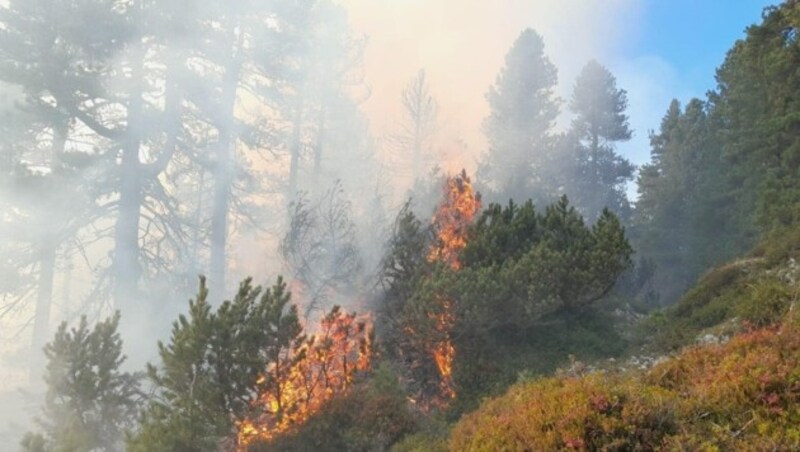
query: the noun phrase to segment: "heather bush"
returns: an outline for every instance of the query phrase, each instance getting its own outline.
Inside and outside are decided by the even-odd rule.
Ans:
[[[797,315],[792,313],[782,323],[740,334],[723,345],[696,346],[685,350],[676,357],[657,365],[645,373],[613,374],[596,373],[580,378],[548,378],[517,384],[501,397],[485,402],[479,410],[464,417],[454,428],[449,439],[449,448],[454,451],[575,449],[583,450],[797,450],[800,446],[800,325]]]

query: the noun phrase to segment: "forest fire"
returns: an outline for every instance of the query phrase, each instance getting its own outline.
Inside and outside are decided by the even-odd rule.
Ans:
[[[435,322],[435,328],[445,339],[436,343],[433,349],[433,356],[440,378],[439,390],[441,398],[445,401],[449,400],[455,397],[456,393],[454,388],[452,372],[453,370],[453,362],[455,355],[455,348],[450,337],[451,331],[455,321],[455,316],[453,310],[453,303],[449,300],[443,300],[442,305],[443,311],[436,315],[430,315]]]
[[[253,405],[253,416],[238,423],[238,450],[244,451],[255,442],[267,441],[303,423],[314,414],[318,412],[334,397],[344,393],[349,389],[357,374],[369,369],[372,352],[372,334],[371,317],[346,313],[336,306],[321,322],[320,331],[296,345],[270,367],[259,379],[260,393]]]
[[[464,169],[462,172],[454,177],[449,178],[444,187],[443,193],[444,197],[442,202],[437,209],[432,220],[436,235],[436,242],[427,256],[430,262],[438,261],[447,263],[455,270],[461,269],[461,264],[458,259],[458,254],[467,244],[466,230],[480,208],[481,204],[480,194],[474,191],[471,181]]]
[[[435,212],[432,221],[436,235],[436,240],[428,255],[429,262],[445,262],[454,270],[458,270],[462,267],[457,254],[467,245],[467,228],[481,207],[480,194],[474,191],[471,181],[464,170],[459,174],[448,179],[444,187],[443,200]],[[453,382],[453,363],[456,351],[451,336],[455,321],[454,302],[444,297],[441,302],[441,312],[428,314],[435,323],[434,328],[441,338],[432,347],[431,352],[439,374],[440,382],[439,386],[440,406],[455,397],[456,393]]]

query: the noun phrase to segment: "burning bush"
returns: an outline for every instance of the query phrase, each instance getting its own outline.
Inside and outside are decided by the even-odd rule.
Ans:
[[[369,369],[371,354],[371,333],[366,319],[358,319],[355,314],[346,314],[335,306],[332,311],[322,319],[320,331],[288,350],[283,358],[268,364],[267,369],[257,380],[258,396],[252,405],[254,413],[239,423],[239,446],[245,446],[260,441],[268,441],[292,428],[303,424],[314,414],[318,412],[334,397],[345,393],[353,383],[357,373]]]

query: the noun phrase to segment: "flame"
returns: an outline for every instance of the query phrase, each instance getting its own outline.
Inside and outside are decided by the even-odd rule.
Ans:
[[[480,194],[474,191],[471,181],[464,170],[459,174],[448,179],[443,189],[444,198],[434,214],[432,222],[436,235],[436,239],[427,256],[429,262],[445,262],[454,270],[460,270],[462,265],[458,257],[460,252],[467,244],[467,229],[474,219],[481,206]],[[452,372],[456,351],[451,336],[455,321],[454,302],[444,297],[441,301],[441,311],[427,315],[435,322],[434,327],[440,338],[432,344],[430,350],[439,374],[439,399],[432,403],[441,407],[456,396]]]
[[[429,262],[439,261],[447,263],[455,270],[461,269],[461,264],[458,258],[458,254],[467,245],[467,227],[473,220],[480,208],[481,204],[480,194],[474,191],[470,178],[466,175],[466,171],[462,170],[460,174],[448,179],[443,190],[444,199],[435,212],[432,221],[436,235],[436,241],[431,248],[427,257]]]
[[[304,341],[267,369],[258,379],[259,394],[253,405],[254,415],[237,423],[237,449],[243,451],[256,442],[267,441],[303,423],[310,417],[321,410],[334,396],[345,393],[353,382],[357,374],[369,369],[372,353],[371,319],[367,316],[349,315],[337,307],[321,321],[320,331]]]
[[[443,311],[441,313],[430,315],[435,321],[435,330],[444,336],[444,340],[436,342],[432,350],[433,358],[440,376],[439,392],[443,401],[440,406],[457,396],[454,387],[452,372],[455,355],[455,348],[450,337],[450,333],[455,322],[455,315],[453,311],[453,303],[449,300],[442,300]]]

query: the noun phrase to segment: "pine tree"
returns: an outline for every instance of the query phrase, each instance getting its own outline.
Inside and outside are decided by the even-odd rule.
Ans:
[[[651,162],[643,166],[639,175],[639,199],[634,220],[634,240],[641,255],[652,260],[656,267],[656,284],[666,303],[671,302],[691,284],[700,273],[710,266],[721,262],[744,250],[748,243],[735,219],[735,202],[726,170],[727,166],[721,151],[716,114],[708,104],[698,99],[692,99],[683,111],[677,101],[673,101],[662,121],[659,133],[651,135]]]
[[[576,81],[569,109],[575,116],[572,123],[570,142],[574,145],[574,165],[572,176],[566,183],[566,191],[571,194],[576,205],[588,219],[598,218],[604,208],[608,208],[625,218],[629,216],[629,205],[625,192],[625,184],[633,178],[634,166],[615,152],[615,144],[629,140],[632,134],[625,111],[627,104],[626,91],[617,88],[614,76],[603,66],[592,59],[583,69]]]
[[[290,295],[283,280],[279,278],[273,287],[265,291],[252,285],[249,279],[242,282],[234,299],[223,303],[215,313],[209,304],[205,280],[201,279],[198,295],[190,304],[188,316],[181,315],[173,325],[170,342],[159,344],[160,364],[148,366],[148,375],[155,388],[155,394],[144,411],[139,430],[128,442],[129,450],[138,451],[165,450],[178,451],[216,450],[224,444],[235,443],[237,423],[254,415],[252,404],[261,389],[275,382],[259,380],[270,364],[288,366],[294,358],[288,353],[304,340],[296,306],[290,304]]]
[[[32,343],[36,358],[50,335],[50,316],[58,260],[63,257],[66,244],[77,235],[78,231],[98,215],[94,197],[86,182],[85,172],[94,165],[101,165],[102,158],[91,152],[73,152],[72,136],[78,132],[81,102],[99,90],[99,79],[105,72],[103,62],[120,48],[120,43],[110,43],[103,27],[91,30],[73,25],[87,16],[114,29],[118,38],[126,34],[126,29],[119,14],[109,10],[110,1],[74,2],[33,0],[29,1],[11,1],[0,10],[0,21],[4,29],[0,36],[0,80],[15,88],[19,93],[16,99],[9,99],[9,110],[5,119],[0,161],[7,163],[0,166],[0,193],[5,192],[26,221],[14,221],[11,233],[4,236],[28,249],[32,255],[12,255],[20,269],[26,269],[34,261],[37,272],[34,282],[36,297]],[[35,374],[41,370],[35,361]]]
[[[800,176],[797,170],[800,159],[800,120],[797,113],[800,103],[796,94],[800,89],[800,76],[796,69],[800,63],[800,24],[800,1],[791,0],[764,9],[762,23],[746,28],[746,38],[736,42],[717,71],[717,88],[710,98],[720,119],[720,137],[724,145],[722,150],[729,165],[727,169],[736,199],[736,222],[753,235],[777,227],[795,224],[800,218]]]
[[[68,330],[66,322],[61,324],[52,342],[46,345],[44,351],[48,361],[44,378],[47,388],[43,417],[39,420],[45,435],[28,434],[23,441],[24,450],[82,451],[86,450],[121,451],[124,432],[133,426],[139,398],[138,375],[119,371],[125,359],[122,350],[122,341],[117,331],[119,316],[118,312],[115,316],[97,324],[90,330],[86,317],[82,317],[78,327]]]
[[[557,81],[557,70],[544,53],[544,44],[540,35],[531,29],[525,29],[505,57],[505,66],[486,95],[491,111],[483,125],[489,144],[489,149],[479,166],[478,181],[489,188],[480,190],[489,197],[522,199],[533,198],[538,201],[551,198],[557,190],[549,168],[552,162],[553,139],[551,131],[559,111],[559,103],[554,94],[554,88]]]

